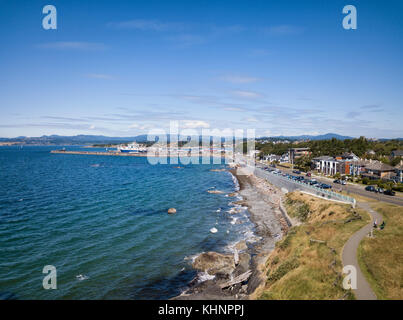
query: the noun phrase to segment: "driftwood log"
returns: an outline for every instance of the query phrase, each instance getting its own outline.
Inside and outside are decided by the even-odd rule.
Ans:
[[[314,239],[310,239],[311,244],[313,242],[314,242],[322,244],[326,244],[326,241],[318,240]]]
[[[249,270],[248,271],[242,274],[227,282],[222,284],[220,284],[220,288],[223,289],[230,287],[236,284],[241,283],[245,281],[249,278],[253,271]]]

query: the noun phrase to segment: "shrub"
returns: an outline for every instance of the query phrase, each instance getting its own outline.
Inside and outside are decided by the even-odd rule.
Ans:
[[[285,275],[292,270],[297,268],[299,266],[299,262],[297,258],[296,259],[295,257],[288,260],[287,260],[280,265],[268,278],[269,281],[276,281],[280,279]]]
[[[310,209],[308,205],[304,203],[305,204],[300,205],[297,209],[297,214],[298,218],[302,221],[306,221],[310,212]]]

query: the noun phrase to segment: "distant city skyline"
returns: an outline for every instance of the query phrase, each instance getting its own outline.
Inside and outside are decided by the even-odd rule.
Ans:
[[[403,137],[403,64],[402,60],[403,44],[403,1],[391,0],[384,3],[364,1],[223,1],[217,2],[175,1],[49,1],[0,1],[0,33],[3,41],[0,51],[0,137],[59,135],[71,136],[81,134],[127,137],[143,134],[154,128],[169,129],[170,120],[179,121],[180,129],[256,129],[256,136],[291,136],[335,133],[345,136],[387,138]],[[343,7],[348,4],[356,6],[358,15],[358,30],[343,30]],[[53,4],[57,9],[57,30],[44,30],[42,26],[44,4]]]

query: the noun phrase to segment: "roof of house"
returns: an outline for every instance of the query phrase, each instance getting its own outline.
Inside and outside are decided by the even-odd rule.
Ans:
[[[319,156],[321,157],[317,157],[313,158],[313,160],[322,161],[320,160],[329,161],[333,161],[336,159],[330,156]]]
[[[396,150],[392,151],[392,154],[395,156],[403,156],[403,150]]]
[[[399,170],[403,170],[403,164],[401,163],[397,165],[396,164],[395,169]]]
[[[395,168],[389,165],[383,163],[379,161],[373,161],[365,164],[365,168],[369,170],[384,171],[391,171],[395,169]]]

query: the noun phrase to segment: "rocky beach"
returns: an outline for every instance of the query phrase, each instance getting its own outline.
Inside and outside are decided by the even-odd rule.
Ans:
[[[192,264],[193,268],[199,271],[198,275],[189,285],[188,289],[174,299],[184,300],[225,299],[246,299],[253,298],[253,293],[265,283],[264,266],[269,254],[274,248],[276,243],[286,233],[289,226],[281,211],[280,206],[282,195],[280,191],[261,178],[243,172],[241,168],[230,169],[231,174],[235,177],[239,184],[237,195],[242,199],[235,202],[235,204],[248,208],[249,216],[254,225],[254,237],[239,241],[230,248],[231,253],[203,252],[194,259]]]

